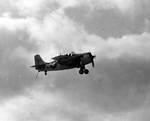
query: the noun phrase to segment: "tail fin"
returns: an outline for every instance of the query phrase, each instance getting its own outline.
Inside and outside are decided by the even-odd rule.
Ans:
[[[40,56],[41,55],[35,55],[34,58],[35,62],[35,66],[44,65],[45,63],[43,60]]]

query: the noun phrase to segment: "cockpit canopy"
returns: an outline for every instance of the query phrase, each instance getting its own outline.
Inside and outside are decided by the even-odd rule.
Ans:
[[[70,56],[75,55],[75,51],[74,53],[73,51],[69,53]]]
[[[69,53],[64,55],[60,55],[52,58],[52,59],[57,60],[58,60],[65,57],[66,55],[66,57],[75,55],[75,52],[71,52]]]
[[[67,54],[64,55],[68,56],[72,56],[75,55],[75,52],[71,51],[73,52],[71,52]]]

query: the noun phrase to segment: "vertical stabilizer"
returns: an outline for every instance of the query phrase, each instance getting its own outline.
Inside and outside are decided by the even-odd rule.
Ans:
[[[40,56],[41,55],[35,55],[34,58],[35,62],[35,66],[44,65],[45,63],[43,60]]]

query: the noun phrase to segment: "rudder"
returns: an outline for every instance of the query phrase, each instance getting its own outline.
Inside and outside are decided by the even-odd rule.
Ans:
[[[44,65],[45,63],[43,60],[40,56],[41,55],[35,55],[34,58],[35,62],[35,66]]]

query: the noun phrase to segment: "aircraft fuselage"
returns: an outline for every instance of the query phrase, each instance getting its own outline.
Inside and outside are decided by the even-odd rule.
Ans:
[[[79,73],[81,74],[85,73],[88,74],[88,70],[86,68],[85,70],[85,65],[92,63],[93,68],[94,67],[94,63],[93,58],[94,60],[95,56],[92,56],[92,54],[88,52],[87,53],[77,54],[73,53],[73,54],[60,55],[53,58],[51,58],[55,60],[49,63],[44,62],[40,56],[41,55],[36,55],[34,56],[35,60],[35,66],[31,66],[33,67],[40,72],[43,71],[44,71],[46,76],[47,72],[48,71],[54,71],[63,70],[67,69],[80,68]]]

